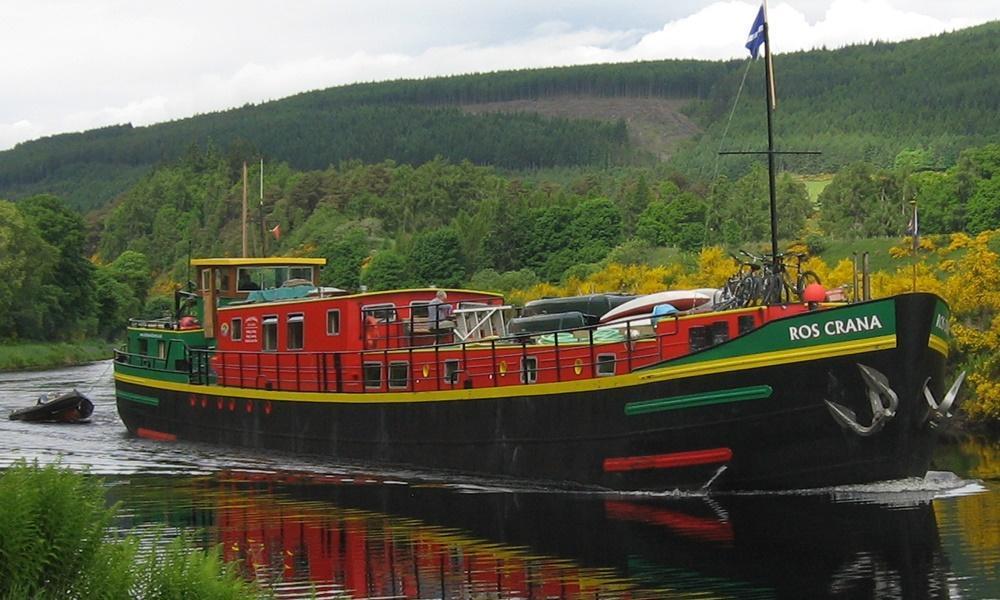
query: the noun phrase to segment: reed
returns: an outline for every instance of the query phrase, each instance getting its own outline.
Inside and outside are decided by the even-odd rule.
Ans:
[[[109,528],[117,507],[106,507],[100,480],[54,465],[44,467],[19,461],[0,475],[0,578],[0,598],[144,598],[237,599],[269,597],[269,593],[242,579],[236,565],[223,562],[218,548],[208,551],[198,550],[184,537],[143,549],[137,537],[116,535]]]

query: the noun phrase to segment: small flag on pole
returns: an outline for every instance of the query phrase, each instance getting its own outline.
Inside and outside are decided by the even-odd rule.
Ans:
[[[279,223],[272,228],[270,229],[270,233],[273,235],[276,240],[280,240],[281,232]]]
[[[907,227],[907,235],[912,236],[912,248],[915,253],[919,248],[919,229],[917,203],[915,201],[911,202],[912,206],[912,212],[910,220]]]
[[[764,44],[765,39],[764,34],[765,14],[764,7],[762,4],[749,33],[747,42],[745,46],[749,51],[752,58],[755,59],[758,57],[760,46]]]

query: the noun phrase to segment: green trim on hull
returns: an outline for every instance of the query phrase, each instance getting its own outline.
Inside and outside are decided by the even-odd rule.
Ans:
[[[768,385],[761,385],[688,395],[659,399],[627,403],[624,410],[627,416],[631,416],[673,410],[751,400],[771,398],[774,389]]]
[[[125,391],[118,390],[116,394],[119,398],[139,403],[155,406],[159,406],[159,399],[154,397],[144,395]]]

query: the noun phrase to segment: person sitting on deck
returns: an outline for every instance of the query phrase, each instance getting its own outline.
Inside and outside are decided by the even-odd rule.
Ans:
[[[438,290],[435,298],[428,304],[428,313],[429,325],[432,330],[449,329],[454,327],[454,322],[451,320],[453,316],[453,307],[447,301],[447,293],[443,290]]]

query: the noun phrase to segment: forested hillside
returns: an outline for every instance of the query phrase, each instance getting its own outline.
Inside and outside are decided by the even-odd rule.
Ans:
[[[422,164],[439,156],[456,163],[464,160],[512,171],[553,167],[604,167],[649,164],[653,157],[623,119],[609,115],[603,121],[520,113],[469,112],[469,105],[565,96],[666,98],[686,103],[686,112],[705,132],[675,154],[673,166],[692,177],[712,176],[717,167],[733,176],[747,172],[753,159],[715,159],[746,62],[657,61],[519,71],[344,86],[146,127],[119,126],[34,140],[0,153],[0,197],[13,198],[54,191],[80,210],[101,207],[141,178],[154,165],[179,158],[191,145],[213,145],[232,159],[254,153],[298,169],[321,169],[350,160]],[[946,167],[954,163],[961,149],[995,140],[1000,131],[1000,25],[994,23],[926,39],[775,56],[778,86],[777,140],[784,148],[821,150],[821,157],[791,160],[788,167],[800,172],[831,172],[856,160],[889,167],[903,149],[916,154],[926,166]],[[731,148],[757,148],[763,144],[760,62],[752,67],[724,146]]]

